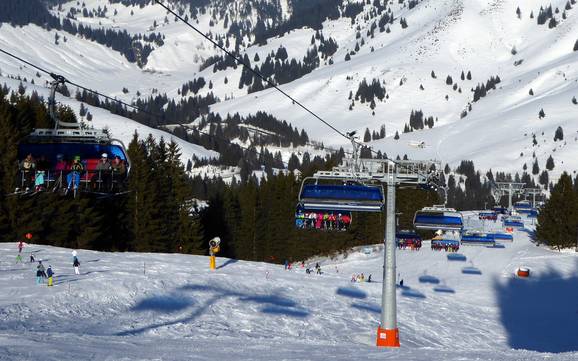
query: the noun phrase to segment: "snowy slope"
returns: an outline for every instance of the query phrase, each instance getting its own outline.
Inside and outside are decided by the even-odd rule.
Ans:
[[[319,260],[324,274],[308,276],[301,267],[285,272],[282,266],[217,258],[218,269],[210,273],[206,257],[171,254],[104,253],[80,250],[81,276],[74,276],[70,250],[30,244],[23,252],[26,259],[31,252],[52,266],[57,274],[55,288],[34,284],[34,264],[15,265],[16,243],[0,244],[0,360],[71,360],[75,359],[122,360],[228,360],[233,358],[244,360],[472,360],[574,360],[578,355],[578,325],[576,315],[578,256],[574,253],[558,253],[533,246],[526,232],[515,232],[515,242],[500,248],[462,247],[458,255],[431,251],[426,243],[420,252],[398,251],[398,274],[404,281],[404,287],[398,290],[398,316],[402,347],[398,350],[382,350],[373,346],[380,310],[382,247],[374,246],[370,255],[361,250],[353,251],[345,258],[308,260],[311,266]],[[514,278],[513,273],[518,266],[529,266],[533,277],[525,280]],[[373,283],[350,283],[351,274],[373,274]],[[469,227],[481,227],[477,221],[471,221]]]

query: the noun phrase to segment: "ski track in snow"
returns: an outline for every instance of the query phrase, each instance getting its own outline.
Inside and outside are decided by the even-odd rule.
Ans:
[[[54,288],[35,284],[35,265],[28,263],[15,265],[16,243],[0,243],[0,360],[230,360],[232,355],[241,360],[474,360],[575,360],[578,355],[578,305],[572,304],[578,295],[575,285],[578,268],[578,254],[548,251],[531,243],[525,231],[516,231],[514,243],[505,243],[505,248],[461,247],[459,260],[452,254],[431,251],[426,244],[419,252],[397,251],[398,272],[405,285],[398,289],[398,318],[402,348],[395,350],[377,349],[374,345],[380,311],[383,247],[379,245],[359,248],[334,259],[318,258],[307,260],[308,267],[320,262],[324,275],[307,275],[299,265],[289,272],[277,265],[218,258],[216,271],[209,272],[207,257],[172,254],[110,253],[78,250],[82,275],[73,275],[71,250],[33,244],[23,250],[25,261],[31,252],[47,266],[52,265],[56,275]],[[533,276],[525,280],[514,278],[513,273],[520,266],[530,267]],[[350,283],[351,274],[372,274],[373,283]],[[528,294],[533,296],[526,300],[531,314],[518,313],[516,302]],[[537,334],[532,326],[544,322],[556,338]],[[497,224],[470,219],[470,227],[493,229]],[[560,309],[547,303],[567,299]],[[528,329],[519,330],[528,321]]]

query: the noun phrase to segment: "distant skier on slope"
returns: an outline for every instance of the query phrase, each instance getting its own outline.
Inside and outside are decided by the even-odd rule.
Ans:
[[[73,263],[74,270],[76,275],[79,275],[80,273],[79,269],[80,263],[77,257],[75,255]]]
[[[52,287],[53,285],[53,277],[54,273],[51,267],[51,265],[49,265],[47,271],[46,269],[46,273],[48,278],[48,287]]]
[[[36,275],[37,279],[36,278],[37,284],[39,284],[43,282],[43,278],[46,277],[45,268],[43,264],[42,265],[42,260],[39,260],[37,267],[37,271]]]

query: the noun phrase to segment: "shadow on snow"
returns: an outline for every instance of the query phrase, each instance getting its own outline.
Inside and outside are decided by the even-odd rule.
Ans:
[[[494,287],[500,312],[501,321],[507,333],[509,345],[515,349],[523,349],[532,351],[557,353],[562,352],[578,351],[578,262],[571,278],[564,278],[560,273],[551,269],[541,274],[532,274],[529,279],[511,278],[504,282],[499,278],[494,279]]]
[[[358,299],[363,299],[367,298],[367,293],[364,291],[354,287],[340,287],[336,290],[336,294],[342,296]]]
[[[300,306],[293,300],[278,294],[264,294],[258,295],[228,289],[213,285],[209,286],[205,285],[190,284],[180,287],[168,295],[156,295],[150,296],[141,300],[129,310],[136,312],[140,312],[147,311],[168,314],[182,311],[194,306],[192,313],[181,318],[153,324],[139,328],[119,332],[115,335],[123,336],[139,334],[159,328],[193,321],[204,314],[214,304],[229,298],[237,299],[241,302],[257,304],[261,306],[259,311],[264,314],[285,316],[297,318],[305,318],[309,316],[310,312],[306,309]],[[204,293],[211,294],[210,298],[198,304],[193,300],[192,296],[187,294],[189,292]]]

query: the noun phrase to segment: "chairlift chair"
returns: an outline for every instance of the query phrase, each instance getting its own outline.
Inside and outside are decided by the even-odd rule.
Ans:
[[[524,228],[524,223],[520,216],[511,216],[503,218],[503,223],[504,227],[520,228]]]
[[[299,204],[303,210],[322,210],[332,212],[382,212],[384,204],[384,194],[382,185],[370,185],[337,178],[325,178],[321,179],[313,177],[308,177],[303,180],[299,195]]]
[[[437,230],[461,230],[463,227],[463,218],[461,213],[452,208],[448,208],[436,206],[432,207],[426,207],[421,210],[417,211],[414,217],[414,226],[416,229]]]
[[[383,189],[381,185],[369,185],[343,178],[307,177],[302,182],[300,190],[295,222],[296,227],[302,229],[347,230],[352,220],[351,212],[382,212],[384,204]]]
[[[54,79],[51,90],[49,101],[49,113],[55,124],[54,129],[36,129],[19,143],[18,154],[19,159],[23,159],[30,153],[35,159],[44,161],[43,167],[46,172],[44,179],[45,188],[55,190],[61,187],[66,187],[63,179],[70,170],[59,170],[55,167],[58,157],[62,156],[65,161],[72,161],[73,157],[80,156],[85,170],[80,175],[80,191],[102,194],[114,194],[120,191],[120,187],[113,187],[127,178],[130,172],[130,161],[125,147],[121,141],[110,138],[107,132],[97,129],[85,129],[78,123],[65,122],[59,119],[56,109],[55,93],[58,85],[64,83],[64,78],[53,74]],[[102,186],[102,175],[96,170],[96,166],[103,153],[106,153],[111,160],[118,156],[125,166],[126,171],[122,178],[114,180],[114,174],[111,173],[110,185]],[[24,173],[21,173],[21,188],[25,181]],[[99,183],[93,188],[91,183],[94,178]]]
[[[468,245],[491,246],[495,246],[495,240],[493,235],[486,233],[479,232],[475,231],[466,231],[462,233],[461,240],[461,245]]]

